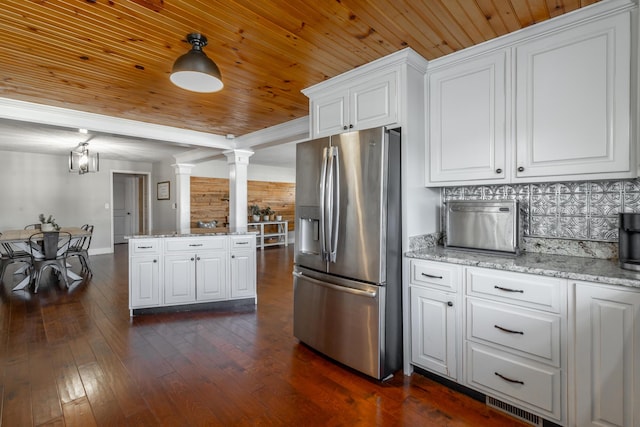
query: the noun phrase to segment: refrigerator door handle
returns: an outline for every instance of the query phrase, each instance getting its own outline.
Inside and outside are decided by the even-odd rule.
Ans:
[[[328,257],[326,242],[326,235],[325,212],[325,208],[326,200],[325,202],[327,183],[327,170],[328,152],[328,148],[324,148],[322,156],[322,163],[320,185],[320,230],[321,252],[322,261],[326,261]]]
[[[331,166],[330,171],[332,191],[331,192],[330,209],[331,215],[330,219],[331,229],[331,234],[329,252],[329,262],[335,262],[337,257],[336,249],[337,250],[339,230],[340,206],[340,186],[339,163],[339,151],[337,146],[333,146],[331,149],[330,162]]]
[[[324,287],[351,294],[361,296],[372,298],[376,298],[379,292],[375,291],[368,291],[337,285],[312,278],[299,272],[293,272],[294,276]]]

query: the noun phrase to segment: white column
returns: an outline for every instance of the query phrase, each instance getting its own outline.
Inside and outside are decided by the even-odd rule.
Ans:
[[[176,176],[176,201],[177,205],[176,222],[176,229],[179,234],[188,234],[191,232],[190,221],[190,178],[192,169],[195,165],[191,164],[175,164],[173,165]]]
[[[227,158],[229,169],[229,230],[232,232],[247,232],[247,199],[248,195],[247,186],[247,172],[249,161],[249,157],[255,153],[250,150],[235,149],[222,152]]]

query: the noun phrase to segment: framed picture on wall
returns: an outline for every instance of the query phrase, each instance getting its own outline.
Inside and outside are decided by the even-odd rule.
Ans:
[[[170,198],[170,181],[165,181],[163,182],[158,182],[157,185],[157,200],[169,200]]]

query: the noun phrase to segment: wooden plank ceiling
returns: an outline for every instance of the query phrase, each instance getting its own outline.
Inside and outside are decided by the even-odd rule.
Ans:
[[[220,0],[1,0],[0,5],[0,97],[27,101],[218,134],[242,135],[308,114],[308,100],[299,90],[409,46],[428,59],[433,59],[588,5],[597,0]],[[221,68],[225,88],[218,93],[202,94],[188,92],[171,85],[169,75],[173,62],[190,48],[185,36],[191,32],[200,32],[210,40],[204,50]]]

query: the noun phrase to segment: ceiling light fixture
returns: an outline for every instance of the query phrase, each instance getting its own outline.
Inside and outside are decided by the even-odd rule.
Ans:
[[[174,63],[170,79],[174,84],[181,88],[191,91],[204,93],[220,91],[223,87],[220,71],[218,67],[201,49],[207,45],[207,37],[198,33],[192,33],[187,35],[187,40],[192,46],[191,50],[177,59]]]
[[[77,173],[81,175],[86,173],[99,171],[99,154],[91,155],[89,154],[88,143],[85,142],[80,145],[78,151],[70,151],[69,162],[69,173]]]

